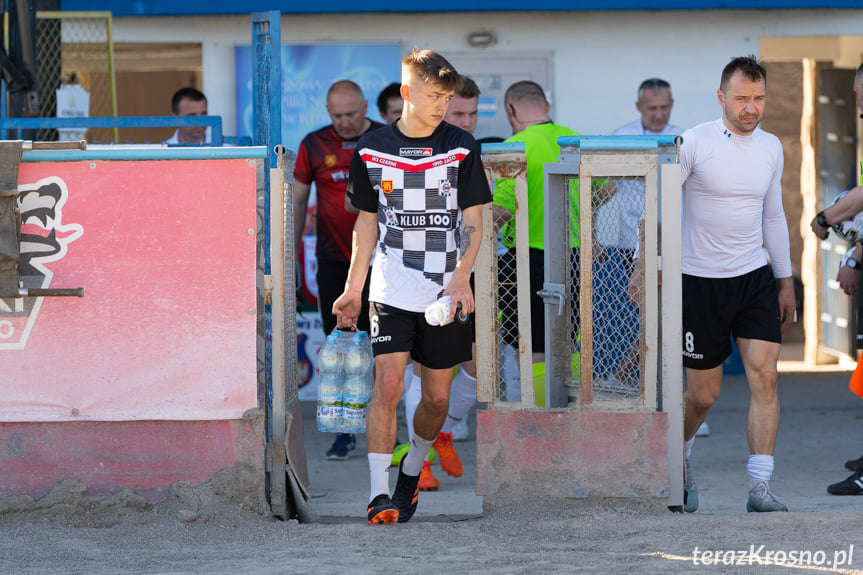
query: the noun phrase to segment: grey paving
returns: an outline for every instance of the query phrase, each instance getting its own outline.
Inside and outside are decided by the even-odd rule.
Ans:
[[[850,475],[843,467],[844,461],[863,456],[863,400],[852,394],[847,387],[849,371],[822,371],[813,373],[781,373],[779,387],[782,416],[776,450],[776,468],[770,488],[795,512],[863,510],[863,497],[828,495],[825,487]],[[745,431],[749,394],[744,375],[724,377],[722,393],[708,416],[711,436],[696,439],[691,459],[700,494],[699,514],[723,516],[744,513],[748,489],[748,480],[745,467],[748,455]],[[303,403],[305,441],[312,494],[311,506],[324,522],[344,522],[363,521],[369,494],[369,480],[364,436],[358,436],[357,449],[348,461],[327,461],[324,456],[334,436],[316,431],[313,403]],[[473,437],[468,441],[455,444],[464,466],[463,478],[450,478],[435,464],[433,471],[442,484],[439,492],[421,493],[416,518],[455,520],[482,515],[484,502],[474,492],[476,442]],[[476,428],[472,411],[470,425],[473,436]],[[401,441],[407,440],[403,426],[399,432]]]

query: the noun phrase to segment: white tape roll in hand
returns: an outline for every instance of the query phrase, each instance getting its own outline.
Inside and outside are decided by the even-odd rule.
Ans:
[[[425,317],[428,324],[432,326],[443,326],[447,325],[453,321],[453,317],[450,316],[451,304],[451,296],[444,296],[428,307],[425,311]],[[461,312],[461,304],[459,303],[457,307],[455,316],[459,323],[467,323],[468,319],[468,315]]]

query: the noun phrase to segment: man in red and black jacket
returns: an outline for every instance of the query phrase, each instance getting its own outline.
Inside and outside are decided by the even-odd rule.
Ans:
[[[352,233],[357,215],[345,210],[345,195],[352,154],[359,138],[366,133],[382,127],[380,123],[372,121],[367,116],[367,102],[359,86],[350,80],[343,80],[334,83],[328,90],[326,108],[333,123],[307,135],[303,140],[298,151],[294,172],[294,215],[295,253],[299,253],[312,181],[317,192],[316,243],[318,302],[325,333],[329,334],[336,326],[336,320],[332,313],[332,304],[344,289],[351,257]],[[355,447],[354,435],[339,434],[327,454],[328,459],[344,460]],[[357,329],[369,332],[368,281],[363,296],[364,310],[357,321]]]

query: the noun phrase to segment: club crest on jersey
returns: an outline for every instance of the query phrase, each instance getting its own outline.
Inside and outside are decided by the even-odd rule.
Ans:
[[[386,194],[388,194],[392,192],[394,188],[392,180],[383,180],[381,183],[381,187],[382,191]]]
[[[325,156],[325,164],[327,167],[331,167],[335,166],[337,162],[337,158],[335,154],[329,154]]]
[[[438,192],[440,196],[445,197],[449,197],[451,194],[451,184],[449,180],[443,179],[445,180],[439,180],[438,188]]]
[[[400,148],[399,153],[400,157],[413,157],[418,156],[423,157],[432,155],[432,148]]]
[[[387,207],[385,211],[386,221],[386,226],[391,226],[398,227],[398,220],[395,212],[395,208],[391,207]]]

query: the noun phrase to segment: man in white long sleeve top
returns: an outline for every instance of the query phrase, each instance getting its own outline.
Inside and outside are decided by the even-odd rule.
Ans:
[[[683,358],[688,386],[684,396],[684,434],[687,460],[683,509],[690,512],[698,508],[698,494],[689,471],[688,458],[696,431],[719,394],[722,380],[722,363],[731,353],[730,334],[734,337],[741,354],[751,392],[747,429],[750,456],[747,466],[749,481],[748,511],[787,511],[787,507],[771,493],[769,483],[774,467],[773,454],[780,414],[777,392],[777,364],[782,334],[791,322],[795,311],[787,224],[783,212],[780,182],[784,163],[781,143],[776,137],[758,128],[766,101],[766,72],[754,56],[735,58],[724,68],[717,96],[723,117],[685,131],[680,152],[683,189],[682,267],[683,275]],[[766,247],[773,267],[768,266],[762,245]]]

